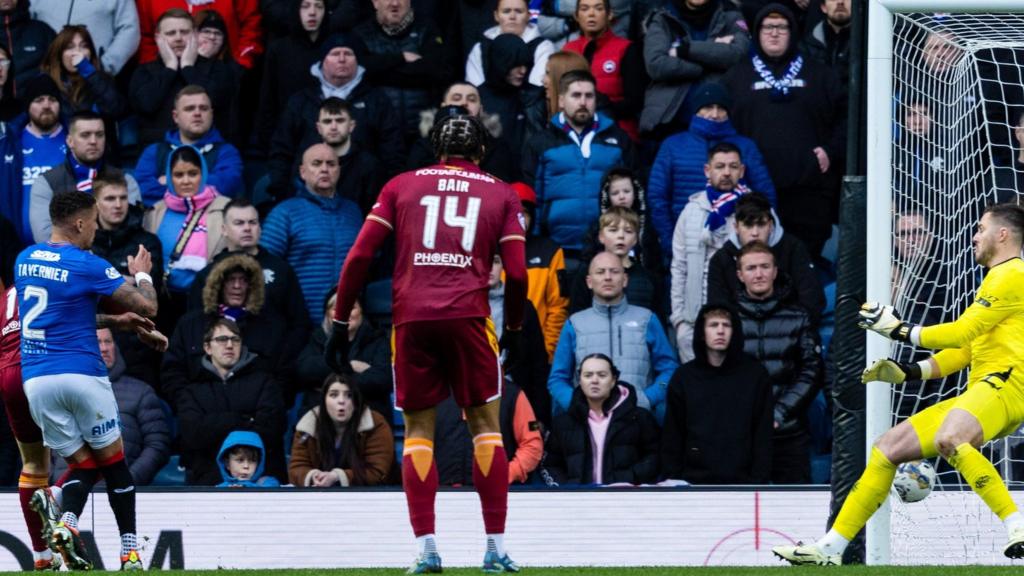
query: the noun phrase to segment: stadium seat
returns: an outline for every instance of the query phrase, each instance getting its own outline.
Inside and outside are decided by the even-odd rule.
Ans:
[[[392,280],[389,278],[384,279],[371,282],[366,286],[364,294],[364,313],[377,327],[383,327],[390,326],[392,317]]]
[[[184,467],[180,466],[180,456],[176,454],[171,456],[167,464],[159,470],[150,485],[153,486],[185,486],[185,471]]]

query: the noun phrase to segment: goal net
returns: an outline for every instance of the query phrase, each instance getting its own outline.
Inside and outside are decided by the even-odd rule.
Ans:
[[[984,206],[997,201],[1016,201],[1024,183],[1024,124],[1020,123],[1024,104],[1024,14],[918,12],[892,14],[892,112],[891,187],[892,226],[890,298],[903,318],[915,323],[934,324],[955,319],[970,302],[983,275],[974,261],[971,239]],[[932,462],[938,471],[937,491],[920,503],[904,504],[894,494],[891,500],[891,563],[1001,563],[1006,531],[963,481],[959,474],[941,459]],[[893,388],[891,426],[922,409],[961,392],[966,382],[966,371],[955,376]],[[1024,486],[1024,434],[1018,433],[987,445],[982,452],[991,459],[1011,488]],[[897,359],[918,361],[931,353],[897,342],[890,351]]]

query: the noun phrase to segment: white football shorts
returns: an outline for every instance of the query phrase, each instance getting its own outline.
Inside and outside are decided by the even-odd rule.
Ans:
[[[32,418],[42,431],[44,444],[66,459],[86,444],[95,449],[102,449],[114,443],[120,436],[120,422],[118,408],[109,378],[76,374],[59,374],[35,377],[24,382],[24,390]]]

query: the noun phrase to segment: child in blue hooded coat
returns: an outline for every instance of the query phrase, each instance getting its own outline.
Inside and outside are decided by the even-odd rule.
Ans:
[[[264,464],[264,447],[261,439],[257,433],[250,431],[236,431],[230,433],[224,441],[218,454],[218,464],[224,481],[216,487],[280,487],[277,479],[269,475],[263,476]]]

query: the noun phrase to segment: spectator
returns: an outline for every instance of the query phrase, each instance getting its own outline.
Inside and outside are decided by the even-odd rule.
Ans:
[[[93,55],[99,55],[100,66],[95,67],[115,77],[136,53],[140,40],[140,28],[136,2],[132,0],[113,0],[102,2],[72,2],[68,5],[60,2],[49,2],[45,0],[35,0],[31,7],[32,17],[46,23],[52,30],[61,30],[66,27],[77,25],[87,29],[94,40]]]
[[[12,61],[10,73],[14,78],[13,87],[14,96],[27,103],[28,94],[22,94],[23,87],[32,77],[37,75],[47,50],[55,37],[55,32],[45,23],[30,16],[30,0],[1,0],[0,5],[0,19],[2,19],[4,32],[0,41],[10,56]],[[41,3],[46,0],[35,0]]]
[[[167,132],[162,141],[147,146],[140,156],[135,169],[135,176],[139,183],[143,201],[147,206],[151,206],[160,200],[167,188],[166,163],[171,151],[183,145],[192,145],[201,152],[209,171],[207,183],[223,195],[231,197],[237,196],[244,191],[242,158],[237,148],[224,140],[219,131],[214,126],[214,111],[209,95],[203,87],[196,85],[188,85],[178,91],[173,102],[172,119],[177,129]]]
[[[934,197],[948,196],[946,181],[948,171],[946,156],[948,152],[939,142],[946,141],[952,135],[939,135],[943,128],[935,122],[932,104],[922,98],[906,97],[902,104],[902,124],[893,147],[893,183],[896,193],[906,198],[911,207],[918,209],[928,208]],[[995,168],[997,174],[1000,168]]]
[[[364,150],[352,140],[351,136],[356,127],[351,105],[347,102],[338,98],[333,97],[325,99],[320,107],[316,128],[322,142],[331,147],[337,157],[341,174],[338,185],[339,195],[357,204],[364,215],[369,213],[375,202],[384,180],[377,159],[368,151]]]
[[[659,429],[653,416],[638,405],[638,394],[633,386],[620,380],[620,372],[609,357],[600,353],[592,353],[582,358],[578,373],[580,385],[572,394],[567,413],[555,417],[544,466],[558,485],[582,484],[586,485],[643,484],[656,482],[658,472]]]
[[[10,53],[4,45],[0,43],[0,123],[5,123],[10,121],[23,112],[22,107],[14,96],[13,88],[14,86],[14,79],[12,71],[12,58]]]
[[[277,202],[293,195],[292,170],[296,151],[303,143],[319,142],[320,138],[315,128],[322,102],[329,97],[341,98],[349,103],[351,114],[357,125],[351,138],[383,162],[387,175],[396,172],[404,165],[401,119],[395,112],[389,99],[383,91],[376,88],[366,79],[366,70],[360,65],[362,46],[352,35],[333,35],[321,45],[320,59],[310,67],[310,73],[317,85],[305,88],[292,95],[283,111],[271,143],[269,160],[270,180],[268,191]]]
[[[265,459],[262,441],[257,433],[249,431],[232,431],[225,439],[217,456],[222,482],[216,486],[220,488],[280,487],[280,482],[272,476],[264,475],[263,471]]]
[[[707,285],[708,265],[715,252],[725,244],[734,225],[734,213],[738,199],[749,191],[741,182],[745,169],[739,149],[726,141],[713,146],[708,152],[705,172],[707,183],[705,190],[693,193],[677,220],[672,240],[671,285],[671,323],[675,332],[677,349],[683,362],[692,360],[692,341],[695,321],[698,311],[707,298]]]
[[[697,107],[693,104],[694,87],[715,80],[740,61],[749,50],[750,38],[742,14],[734,9],[731,3],[718,0],[670,0],[649,17],[644,38],[644,58],[652,83],[647,89],[640,121],[640,131],[662,137],[686,128]]]
[[[643,91],[649,82],[644,69],[643,54],[640,45],[631,42],[614,31],[612,25],[613,12],[618,24],[620,13],[611,9],[611,0],[580,0],[575,3],[574,17],[580,29],[580,37],[565,44],[564,50],[581,54],[586,58],[597,83],[597,91],[607,97],[611,104],[612,115],[618,120],[618,125],[634,139],[638,139],[638,114],[643,107]]]
[[[162,246],[157,236],[143,229],[143,210],[140,204],[129,204],[127,179],[123,173],[113,168],[106,168],[94,178],[92,189],[96,199],[98,228],[91,249],[94,254],[106,260],[131,283],[136,282],[129,272],[127,258],[136,254],[140,245],[144,246],[152,257],[151,277],[158,294],[162,291],[164,278]],[[159,383],[160,353],[141,342],[135,334],[120,331],[113,334],[119,353],[125,365],[125,373],[146,382]]]
[[[437,94],[454,79],[452,63],[456,61],[454,46],[450,48],[445,44],[441,33],[428,14],[414,14],[410,0],[374,0],[375,15],[355,27],[352,34],[361,41],[365,52],[359,56],[365,67],[368,80],[384,90],[402,124],[406,144],[410,144],[418,137],[419,113],[434,103]]]
[[[497,115],[501,123],[501,139],[517,154],[514,160],[518,166],[518,154],[530,135],[542,131],[547,123],[547,117],[542,114],[543,89],[526,82],[530,64],[528,47],[518,35],[502,33],[489,42],[486,53],[485,81],[478,86],[480,98],[484,108],[491,114]],[[522,2],[522,0],[505,0],[513,2]]]
[[[202,374],[206,328],[219,318],[228,318],[242,331],[244,347],[251,355],[251,363],[262,372],[272,376],[282,391],[289,382],[294,372],[294,363],[302,345],[304,334],[286,332],[287,320],[265,305],[266,295],[262,271],[258,262],[246,254],[233,254],[222,259],[212,267],[203,289],[203,308],[189,311],[177,322],[161,367],[161,394],[174,406],[180,402],[181,391]]]
[[[794,292],[795,299],[808,313],[812,326],[818,326],[826,306],[826,299],[810,256],[800,240],[785,232],[769,202],[763,195],[755,192],[741,196],[736,203],[733,225],[726,242],[712,257],[708,265],[707,280],[707,300],[735,306],[737,293],[741,287],[736,272],[736,259],[740,249],[754,241],[764,242],[771,248],[781,275],[787,279]]]
[[[558,89],[562,76],[569,72],[577,70],[583,71],[590,70],[587,60],[580,54],[563,50],[552,54],[548,60],[543,81],[543,86],[545,90],[546,108],[546,117],[549,118],[559,113],[560,109]]]
[[[556,50],[551,41],[542,37],[536,24],[531,22],[530,10],[526,0],[498,0],[494,15],[494,19],[497,24],[483,32],[483,38],[474,44],[466,61],[465,76],[466,81],[476,86],[482,85],[489,77],[488,64],[491,60],[489,52],[493,47],[494,40],[500,35],[510,34],[520,38],[525,45],[522,65],[526,67],[525,77],[529,83],[538,87],[542,86],[548,58]]]
[[[535,309],[544,337],[548,363],[551,364],[562,328],[568,316],[567,282],[565,276],[564,254],[561,248],[547,237],[528,233],[526,247],[528,299]],[[521,182],[511,184],[521,201],[526,230],[531,231],[536,209],[536,196],[532,188]],[[550,415],[550,411],[539,412],[546,422]]]
[[[176,317],[184,312],[186,295],[195,277],[224,246],[222,231],[224,214],[223,210],[229,199],[220,195],[217,189],[207,183],[207,169],[205,160],[198,149],[190,145],[182,145],[169,154],[165,177],[168,185],[163,197],[144,217],[143,225],[146,230],[157,235],[162,245],[166,287],[174,304],[173,309],[161,308],[161,312]]]
[[[352,373],[346,376],[355,386],[368,407],[385,418],[388,422],[392,421],[392,393],[394,389],[391,361],[391,347],[386,331],[376,328],[363,313],[363,304],[357,300],[349,317],[348,330],[349,347],[348,358]],[[324,304],[323,321],[316,327],[297,360],[296,387],[308,393],[319,388],[326,378],[332,374],[324,359],[324,347],[333,329],[331,316],[336,300],[336,289],[331,289]],[[312,400],[311,395],[307,394],[306,400]]]
[[[738,297],[738,310],[745,338],[744,351],[758,359],[768,372],[773,391],[773,437],[771,482],[775,484],[805,484],[810,482],[810,441],[806,409],[819,390],[822,362],[817,331],[811,325],[807,312],[791,300],[790,287],[783,282],[776,283],[778,272],[772,251],[764,242],[756,241],[741,248],[737,261],[737,273],[744,286]]]
[[[549,416],[551,410],[551,397],[547,388],[548,364],[546,360],[543,336],[537,315],[531,303],[527,301],[525,306],[521,340],[517,357],[510,361],[503,361],[503,372],[507,379],[510,378],[524,394],[530,406],[531,415],[526,421],[536,420],[531,414],[535,411]],[[491,316],[499,343],[505,329],[503,324],[505,317],[504,271],[500,255],[496,255],[489,276],[489,300]],[[513,393],[510,401],[516,404],[515,410],[518,410],[518,401]],[[550,426],[550,420],[545,417],[540,420]],[[534,468],[535,464],[527,472]]]
[[[61,91],[61,110],[66,117],[80,111],[87,111],[101,115],[105,123],[106,132],[111,135],[107,150],[116,150],[113,137],[116,133],[116,121],[129,113],[127,99],[119,92],[114,78],[103,69],[89,29],[81,25],[71,25],[63,28],[50,45],[40,70],[53,79]]]
[[[299,172],[303,183],[294,197],[283,202],[272,211],[267,219],[262,240],[263,247],[288,261],[296,272],[306,304],[307,313],[313,323],[322,319],[322,297],[337,277],[362,224],[362,214],[356,204],[337,195],[337,185],[340,174],[338,160],[331,148],[325,144],[315,144],[305,150]]]
[[[628,278],[625,294],[631,304],[650,310],[660,317],[661,322],[667,317],[667,305],[662,288],[662,278],[643,265],[636,256],[640,219],[630,208],[612,207],[603,213],[598,220],[597,245],[586,250],[584,257],[588,262],[595,253],[608,252],[619,257]],[[587,275],[578,272],[573,279],[569,311],[572,314],[588,308],[592,305],[593,298],[587,284]]]
[[[22,244],[18,237],[14,226],[7,218],[0,214],[0,280],[5,286],[9,286],[13,285],[13,275],[16,258],[22,248]],[[2,145],[2,140],[0,140],[0,145]]]
[[[567,412],[573,396],[573,388],[579,384],[573,380],[582,359],[596,352],[606,352],[622,366],[624,380],[634,382],[636,402],[641,407],[663,415],[663,403],[668,380],[679,365],[658,319],[650,310],[628,304],[624,292],[628,279],[618,256],[603,252],[591,259],[587,282],[594,295],[592,308],[571,315],[564,326],[557,346],[548,384],[552,397],[554,415]]]
[[[4,194],[0,194],[3,204],[2,212],[17,228],[20,241],[26,245],[34,243],[30,221],[31,191],[37,176],[66,161],[66,146],[64,128],[60,120],[59,89],[49,76],[40,75],[33,78],[24,85],[20,97],[24,103],[23,114],[4,126],[3,150],[5,161],[0,167],[3,172]],[[6,158],[12,158],[13,162],[7,162]]]
[[[394,440],[390,426],[385,418],[365,404],[358,386],[353,385],[346,375],[331,374],[322,385],[318,405],[303,415],[296,426],[288,470],[289,481],[295,486],[310,487],[329,487],[372,486],[388,484],[395,464]]]
[[[810,59],[829,67],[838,75],[842,88],[847,89],[849,82],[850,37],[853,5],[852,0],[821,0],[820,9],[825,17],[812,27],[808,27],[800,49]]]
[[[513,381],[506,379],[502,391],[499,412],[499,419],[504,451],[509,460],[508,484],[528,484],[533,473],[537,468],[544,454],[543,431],[550,430],[550,424],[543,424],[527,397]],[[437,406],[435,437],[436,464],[439,484],[447,486],[472,486],[473,445],[463,410],[459,408],[452,396]]]
[[[228,105],[220,110],[217,121],[223,136],[228,140],[239,145],[247,141],[252,119],[257,112],[258,103],[255,98],[240,98],[242,93],[249,93],[258,89],[256,77],[258,73],[248,74],[246,69],[233,59],[226,32],[227,26],[220,14],[213,10],[206,10],[199,13],[196,24],[197,52],[200,57],[225,64],[232,77]]]
[[[280,3],[289,10],[279,23],[286,28],[287,33],[269,43],[265,57],[257,120],[257,142],[269,142],[275,132],[279,117],[292,95],[304,88],[315,87],[314,77],[309,74],[310,68],[317,63],[321,48],[329,33],[324,0],[286,0]],[[274,18],[266,18],[266,23],[273,22]]]
[[[122,440],[124,445],[124,456],[136,485],[145,486],[150,484],[158,472],[168,461],[171,450],[171,434],[166,415],[155,392],[147,383],[127,375],[125,362],[120,353],[110,328],[97,329],[97,337],[101,356],[109,374],[109,378],[118,407]],[[53,478],[61,477],[67,465],[63,459],[58,459],[52,473]]]
[[[545,131],[535,134],[529,141],[523,160],[523,180],[535,188],[541,216],[533,226],[541,233],[548,235],[565,250],[579,253],[588,227],[598,216],[598,202],[601,180],[606,171],[615,166],[633,164],[632,146],[628,136],[607,117],[596,112],[596,97],[595,80],[588,71],[573,71],[562,76],[558,87],[560,112],[552,117]]]
[[[730,110],[730,117],[739,132],[751,137],[763,154],[776,190],[780,218],[787,231],[804,241],[812,257],[817,258],[831,233],[838,195],[838,179],[845,152],[845,95],[834,72],[822,64],[804,58],[799,52],[795,35],[798,25],[790,10],[774,2],[762,9],[754,22],[755,49],[750,57],[742,60],[728,72],[722,81],[736,102]]]
[[[252,68],[258,57],[263,51],[261,16],[257,0],[141,0],[137,0],[138,11],[141,30],[141,40],[138,53],[140,63],[144,64],[161,59],[163,50],[158,39],[161,34],[161,22],[165,14],[170,10],[181,11],[185,17],[192,18],[206,10],[214,10],[225,20],[227,40],[232,49],[233,59],[247,69]]]
[[[477,87],[465,82],[457,81],[449,86],[445,92],[440,110],[426,110],[421,112],[420,137],[411,147],[408,159],[407,169],[411,170],[435,164],[439,161],[434,155],[429,140],[429,132],[435,121],[437,113],[453,113],[451,107],[462,108],[471,115],[480,118],[486,129],[488,139],[480,166],[483,170],[506,181],[512,181],[519,175],[518,150],[513,150],[502,136],[502,129],[500,118],[485,112],[481,103],[481,97]]]
[[[164,141],[166,131],[175,129],[173,114],[178,92],[187,85],[197,85],[205,88],[213,109],[219,110],[218,116],[221,128],[226,127],[230,116],[229,111],[237,79],[229,64],[219,60],[211,60],[199,54],[199,43],[190,14],[182,9],[173,8],[161,14],[156,24],[156,44],[159,48],[159,59],[143,58],[144,63],[138,66],[131,79],[129,90],[130,101],[139,116],[139,138],[142,145]],[[145,20],[143,20],[143,41],[145,42]]]
[[[691,195],[706,185],[707,177],[704,171],[708,149],[725,141],[737,147],[745,165],[744,183],[754,190],[762,193],[775,203],[775,189],[762,156],[755,143],[736,131],[729,119],[729,112],[733,102],[724,86],[716,83],[708,83],[696,88],[692,98],[692,105],[698,110],[690,122],[688,130],[668,137],[660,146],[650,174],[648,190],[651,218],[662,247],[670,247],[675,223]]]
[[[49,211],[50,200],[57,194],[76,191],[87,193],[93,192],[93,180],[105,166],[106,135],[104,120],[90,110],[76,112],[71,118],[66,139],[66,152],[64,162],[54,166],[34,179],[30,188],[29,217],[35,242],[45,242],[50,238],[51,226]],[[129,202],[137,205],[141,200],[139,186],[132,176],[125,175]]]
[[[283,452],[283,437],[285,425],[285,411],[279,387],[270,374],[259,369],[254,363],[254,355],[243,346],[241,334],[237,325],[228,318],[217,318],[204,334],[204,355],[200,375],[181,390],[178,399],[178,411],[181,434],[182,462],[186,469],[186,484],[212,486],[222,482],[219,458],[221,445],[231,432],[242,430],[256,432],[266,448],[265,472],[279,480],[286,479]]]
[[[224,249],[215,255],[209,265],[197,274],[189,293],[188,308],[192,310],[204,308],[203,294],[206,281],[214,266],[227,257],[237,254],[246,254],[253,257],[261,266],[264,285],[264,306],[286,320],[285,332],[303,342],[310,329],[305,304],[296,274],[288,262],[259,246],[262,230],[257,209],[246,198],[236,198],[225,204],[222,230]]]
[[[657,235],[650,222],[646,191],[633,171],[624,167],[616,167],[606,172],[602,180],[599,202],[600,213],[603,214],[613,207],[627,208],[638,216],[639,225],[637,229],[638,243],[634,250],[636,259],[646,267],[657,274],[662,274],[662,254]],[[597,243],[599,229],[596,225],[589,236]]]
[[[697,317],[693,346],[694,359],[683,364],[675,373],[669,386],[661,452],[662,476],[667,479],[684,480],[692,484],[767,484],[771,476],[773,415],[772,387],[767,372],[755,358],[745,353],[741,319],[734,310],[718,304],[710,304],[702,307]]]

